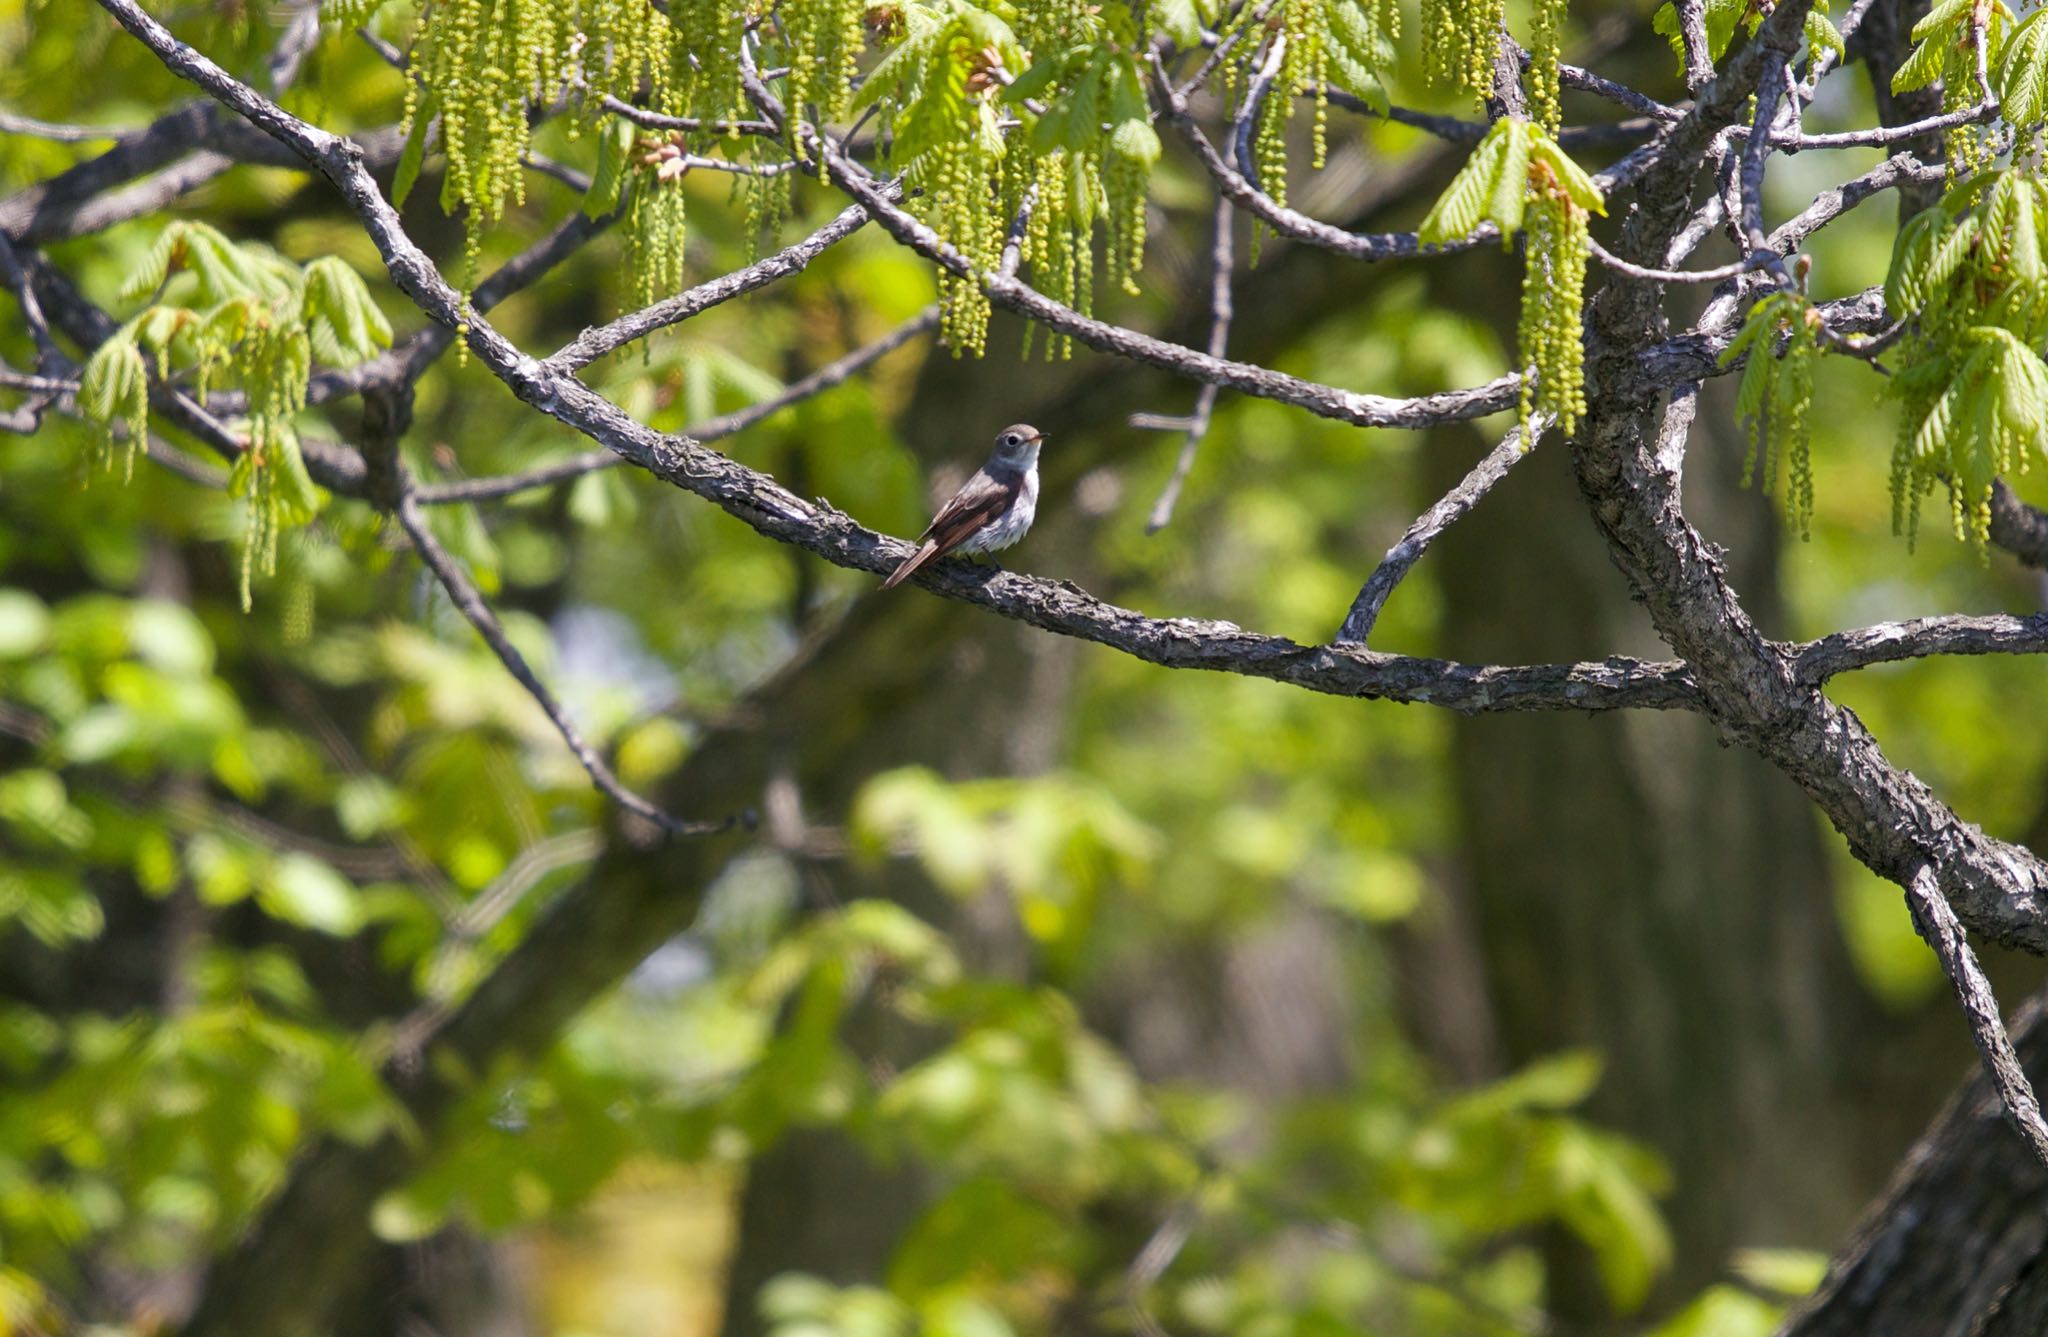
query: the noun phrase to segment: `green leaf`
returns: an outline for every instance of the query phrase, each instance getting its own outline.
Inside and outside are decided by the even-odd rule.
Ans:
[[[415,110],[413,122],[409,129],[394,170],[391,196],[393,207],[403,207],[417,181],[422,167],[426,145],[434,119],[439,109],[436,100],[424,97]]]
[[[197,616],[185,605],[165,600],[145,599],[133,603],[128,614],[128,641],[134,653],[153,666],[167,673],[196,677],[211,672],[214,661],[214,643]]]
[[[1531,158],[1531,126],[1527,122],[1512,118],[1496,123],[1510,127],[1503,137],[1502,155],[1493,184],[1487,215],[1501,231],[1504,242],[1521,228],[1524,207],[1528,194],[1528,171]]]
[[[1594,180],[1540,128],[1532,127],[1532,158],[1544,162],[1573,202],[1593,214],[1605,216],[1604,197]]]
[[[1718,60],[1725,52],[1739,26],[1753,32],[1762,17],[1749,0],[1707,0],[1703,16],[1709,59]],[[1667,38],[1682,73],[1684,68],[1684,46],[1675,7],[1667,2],[1657,10],[1653,18],[1653,31]]]
[[[78,402],[84,417],[104,427],[110,427],[122,418],[137,386],[146,382],[147,370],[139,350],[131,340],[118,335],[103,342],[88,360],[83,370]]]
[[[1183,49],[1193,49],[1202,41],[1202,25],[1201,16],[1195,0],[1154,0],[1149,13],[1157,30]]]
[[[1507,144],[1515,122],[1506,118],[1495,122],[1423,220],[1418,234],[1423,244],[1445,244],[1470,236],[1488,216],[1488,205],[1494,196]]]
[[[293,924],[339,936],[349,936],[362,926],[363,912],[357,890],[328,864],[310,855],[294,851],[282,855],[272,863],[268,876],[257,890],[258,902],[268,914]]]
[[[1804,27],[1804,35],[1812,58],[1824,51],[1831,51],[1838,61],[1846,56],[1846,46],[1842,35],[1821,6],[1817,5],[1808,11]]]
[[[48,635],[50,619],[47,607],[31,593],[18,589],[0,588],[0,659],[18,659],[33,653],[42,647]]]
[[[582,202],[583,213],[594,220],[617,209],[637,131],[636,125],[620,117],[608,119],[599,134],[598,156],[589,187]]]
[[[1943,36],[1932,36],[1919,44],[1904,63],[1896,70],[1892,82],[1892,91],[1897,94],[1930,86],[1940,78],[1948,53],[1950,38]]]
[[[1998,67],[1996,83],[2001,101],[2001,111],[2007,122],[2022,128],[2038,125],[2048,116],[2048,67],[2048,10],[2036,9],[2009,37]]]
[[[1143,119],[1133,118],[1119,123],[1112,137],[1111,144],[1114,151],[1125,158],[1149,168],[1159,160],[1162,150],[1160,139],[1151,125]]]
[[[287,523],[302,524],[314,518],[323,508],[325,497],[317,487],[308,471],[295,433],[287,432],[282,438],[272,444],[267,466],[274,471],[275,497],[281,512],[280,518]]]
[[[1731,1270],[1755,1287],[1794,1299],[1808,1295],[1818,1288],[1827,1271],[1828,1259],[1825,1254],[1805,1250],[1787,1249],[1747,1248],[1736,1251],[1731,1261]]]

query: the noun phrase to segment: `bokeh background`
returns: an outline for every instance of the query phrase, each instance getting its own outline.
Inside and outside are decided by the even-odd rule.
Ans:
[[[331,1331],[615,1335],[1058,1331],[1761,1334],[1804,1288],[1970,1060],[1965,1030],[1893,887],[1864,872],[1791,785],[1688,714],[1461,718],[1145,664],[830,567],[623,468],[433,520],[630,786],[653,792],[742,694],[775,673],[801,674],[804,727],[765,719],[777,758],[760,834],[707,888],[697,922],[581,1016],[535,1068],[485,1082],[421,1177],[377,1206],[383,1249]],[[337,500],[239,608],[239,503],[143,463],[131,481],[91,469],[88,432],[53,415],[33,438],[0,438],[0,1332],[153,1330],[189,1306],[206,1253],[236,1236],[309,1137],[371,1137],[397,1117],[376,1076],[401,1017],[470,988],[605,845],[610,816],[544,718],[370,510]],[[1049,435],[1041,522],[1008,562],[1154,614],[1212,617],[1317,643],[1399,531],[1507,429],[1506,418],[1421,435],[1360,431],[1225,394],[1172,524],[1144,532],[1179,441],[1125,419],[1187,410],[1194,388],[1096,354],[1020,359],[1021,327],[999,313],[983,360],[916,343],[860,379],[725,442],[732,455],[887,532],[910,534],[1006,422],[1032,421]],[[1894,422],[1878,374],[1830,360],[1817,383],[1813,536],[1791,536],[1768,494],[1737,487],[1745,447],[1727,383],[1711,387],[1687,463],[1687,500],[1767,634],[1794,638],[1916,613],[2036,610],[2042,590],[1929,523],[1915,551],[1890,533],[1886,473]],[[1547,439],[1393,597],[1376,646],[1497,663],[1661,652],[1580,508],[1562,444]],[[1268,241],[1240,277],[1232,356],[1395,396],[1488,380],[1508,363],[1521,270],[1511,254],[1367,267]],[[641,419],[671,431],[751,403],[917,312],[934,294],[925,266],[870,232],[831,250],[802,275],[595,365],[590,379]],[[1994,657],[1873,668],[1830,684],[1902,762],[1996,836],[2048,842],[2039,665]],[[0,3],[0,101],[49,120],[134,127],[190,95],[83,0]],[[588,447],[452,357],[423,381],[406,457],[427,480],[505,473]],[[419,325],[329,192],[282,168],[235,167],[171,207],[300,260],[337,253],[363,272],[403,334]],[[1330,167],[1294,183],[1299,208],[1356,228],[1412,227],[1459,159],[1415,130],[1336,114]],[[1198,345],[1205,336],[1208,192],[1173,153],[1158,178],[1144,296],[1104,298],[1103,314]],[[536,353],[619,311],[630,291],[616,240],[601,241],[491,316]],[[289,105],[338,129],[389,124],[401,113],[403,77],[341,32],[320,43]],[[1641,6],[1583,6],[1580,58],[1664,97],[1677,94],[1675,63]],[[1880,199],[1815,241],[1814,292],[1846,295],[1882,278],[1897,210]],[[110,311],[165,215],[56,244],[49,255]],[[742,263],[750,247],[723,176],[688,179],[692,281]],[[1779,211],[1876,163],[1876,150],[1780,158],[1769,185]],[[541,177],[484,248],[487,269],[579,206],[577,195]],[[0,134],[0,192],[13,193],[105,147]],[[179,14],[188,35],[228,55],[269,40],[265,16],[217,6]],[[461,228],[436,211],[432,159],[406,224],[452,264]],[[1862,70],[1830,83],[1810,127],[1872,119]],[[544,153],[587,166],[593,142],[558,119],[539,131]],[[34,361],[15,308],[0,302],[0,356]],[[802,184],[790,238],[840,205]],[[1995,961],[2009,999],[2039,975],[2029,962]],[[347,406],[304,426],[346,440],[358,424]],[[1418,81],[1395,101],[1456,111]],[[1614,114],[1568,94],[1567,122]]]

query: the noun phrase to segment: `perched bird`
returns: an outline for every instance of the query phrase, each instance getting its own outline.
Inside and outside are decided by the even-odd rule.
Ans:
[[[988,462],[973,474],[941,509],[921,536],[919,549],[883,581],[884,590],[895,586],[937,558],[951,552],[980,553],[1006,548],[1021,539],[1033,523],[1038,495],[1038,456],[1043,437],[1037,429],[1025,424],[1012,424],[999,434]]]

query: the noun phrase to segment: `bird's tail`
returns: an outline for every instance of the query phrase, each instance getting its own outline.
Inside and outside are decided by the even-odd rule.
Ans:
[[[881,588],[885,590],[895,587],[925,565],[935,557],[938,551],[938,544],[934,541],[926,541],[911,557],[907,559],[886,578]]]

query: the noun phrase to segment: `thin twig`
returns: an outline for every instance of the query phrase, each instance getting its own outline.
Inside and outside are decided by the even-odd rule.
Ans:
[[[1592,255],[1606,267],[1635,278],[1660,282],[1705,284],[1721,282],[1764,265],[1768,261],[1759,253],[1747,258],[1711,269],[1697,271],[1664,269],[1640,266],[1616,256],[1590,235],[1588,241]]]
[[[1246,33],[1261,30],[1267,14],[1278,0],[1261,0],[1255,13],[1246,21],[1217,43],[1204,62],[1185,84],[1179,86],[1177,91],[1183,99],[1201,88]]]
[[[1283,31],[1275,33],[1266,54],[1249,83],[1237,114],[1232,120],[1232,142],[1239,172],[1254,190],[1262,190],[1252,145],[1256,120],[1260,108],[1268,94],[1281,66],[1287,45],[1287,34]]]
[[[416,551],[461,612],[516,681],[535,699],[598,789],[622,807],[673,835],[698,836],[716,834],[733,829],[740,821],[736,816],[709,823],[679,820],[626,788],[584,738],[552,691],[535,674],[465,571],[434,537],[414,496],[402,495],[393,511]]]
[[[704,120],[699,118],[670,116],[640,108],[608,94],[602,97],[601,104],[606,110],[645,128],[659,130],[704,131],[723,134],[743,134],[776,138],[780,131],[769,122],[753,120]]]
[[[1363,116],[1413,128],[1449,143],[1470,146],[1482,139],[1489,127],[1482,121],[1424,112],[1394,104],[1382,108],[1336,85],[1305,86],[1297,95],[1305,99],[1320,97],[1330,105]],[[1563,127],[1555,138],[1565,148],[1595,147],[1639,140],[1652,133],[1678,113],[1673,109],[1670,116],[1639,115],[1620,121]]]
[[[857,232],[868,220],[868,211],[858,204],[849,206],[808,237],[758,261],[598,327],[590,328],[546,359],[549,366],[567,371],[578,369],[660,329],[685,321],[719,304],[802,271],[826,249]],[[883,198],[900,198],[901,186],[884,187]]]
[[[1628,86],[1571,63],[1559,63],[1560,85],[1565,88],[1591,93],[1638,115],[1649,117],[1662,122],[1674,123],[1684,118],[1685,110],[1658,101]]]
[[[1817,150],[1886,147],[1925,135],[1972,124],[1988,123],[1998,117],[1999,105],[1995,98],[1987,98],[1976,105],[1898,125],[1873,127],[1861,130],[1812,134],[1772,131],[1771,148],[1792,153]],[[1751,127],[1737,126],[1730,129],[1731,136],[1744,140],[1746,146],[1752,132]]]
[[[1138,1330],[1147,1337],[1167,1337],[1166,1332],[1151,1314],[1145,1300],[1145,1293],[1169,1267],[1185,1246],[1201,1214],[1198,1197],[1189,1196],[1177,1203],[1134,1257],[1125,1272],[1121,1288],[1123,1303]]]
[[[0,132],[56,142],[81,143],[116,141],[135,132],[134,128],[95,127],[55,123],[41,120],[5,110],[0,110]]]
[[[780,411],[846,382],[872,363],[937,327],[939,310],[935,303],[878,339],[797,380],[769,399],[682,429],[681,436],[701,444],[733,436]],[[492,500],[556,484],[626,462],[613,451],[598,449],[513,475],[480,478],[417,488],[415,494],[422,506]]]
[[[1361,588],[1333,641],[1340,645],[1364,645],[1390,594],[1439,536],[1477,505],[1523,456],[1529,453],[1553,420],[1550,414],[1537,414],[1526,432],[1519,423],[1450,491],[1421,515],[1386,554]]]
[[[1766,59],[1756,92],[1756,108],[1750,135],[1743,147],[1739,174],[1740,228],[1748,246],[1752,251],[1765,249],[1767,240],[1763,225],[1763,187],[1766,165],[1771,149],[1771,130],[1786,91],[1788,62],[1783,54],[1774,52]]]
[[[65,365],[66,359],[51,333],[47,318],[10,241],[4,232],[0,232],[0,278],[13,293],[20,307],[23,319],[38,352],[37,370],[46,374],[57,371]]]
[[[1219,194],[1214,205],[1212,224],[1210,331],[1206,352],[1213,358],[1222,358],[1227,351],[1228,331],[1233,318],[1234,208],[1227,198]],[[1221,387],[1210,381],[1198,389],[1194,407],[1184,426],[1185,435],[1171,474],[1154,505],[1147,523],[1147,534],[1155,534],[1171,522],[1179,498],[1211,420]]]
[[[2039,1102],[2014,1050],[1994,994],[1930,863],[1922,862],[1904,880],[1906,899],[1917,930],[1934,950],[1964,1012],[1976,1046],[2002,1100],[2006,1116],[2042,1164],[2048,1166],[2048,1122],[2044,1122]]]
[[[1451,253],[1471,248],[1498,237],[1497,229],[1485,224],[1468,238],[1442,245],[1425,246],[1415,233],[1352,233],[1279,204],[1259,188],[1247,174],[1233,167],[1193,120],[1185,99],[1174,89],[1156,53],[1150,53],[1155,99],[1161,114],[1175,126],[1222,192],[1277,233],[1356,260],[1371,261]],[[1232,148],[1242,158],[1250,157],[1247,145]]]

